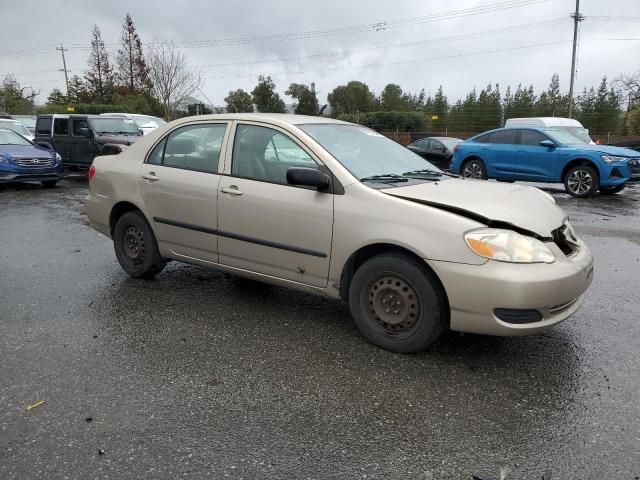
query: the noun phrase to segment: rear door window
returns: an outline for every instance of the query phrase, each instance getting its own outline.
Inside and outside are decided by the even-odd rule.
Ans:
[[[217,173],[219,159],[227,126],[226,122],[217,124],[199,124],[182,127],[171,132],[166,141],[162,161],[163,166],[199,171],[210,173]],[[151,154],[148,159],[148,163],[156,163],[159,158],[159,150],[162,141]]]
[[[69,132],[69,118],[55,118],[54,121],[53,128],[54,136],[67,136]]]

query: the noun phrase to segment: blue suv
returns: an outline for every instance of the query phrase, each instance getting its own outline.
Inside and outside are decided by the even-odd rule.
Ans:
[[[502,128],[480,134],[456,146],[450,168],[452,172],[469,178],[482,179],[492,178],[507,181],[519,180],[537,182],[563,182],[568,193],[576,197],[589,197],[599,191],[604,194],[612,194],[621,191],[629,181],[640,181],[640,154],[634,150],[610,146],[589,144],[563,130],[551,128]]]

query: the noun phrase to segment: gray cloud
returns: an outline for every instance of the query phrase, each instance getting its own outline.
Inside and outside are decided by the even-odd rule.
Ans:
[[[281,94],[291,82],[315,82],[322,101],[336,85],[355,79],[366,81],[377,93],[389,82],[400,84],[405,91],[435,91],[441,83],[450,100],[455,100],[474,87],[481,88],[491,82],[499,82],[502,87],[533,83],[537,89],[545,88],[552,74],[559,71],[562,90],[568,91],[572,28],[569,16],[575,5],[574,0],[552,0],[527,6],[489,13],[383,29],[370,28],[332,35],[293,35],[293,39],[274,41],[236,41],[242,38],[324,30],[380,22],[411,18],[498,3],[464,0],[402,0],[391,2],[387,0],[306,2],[285,0],[259,1],[196,0],[181,2],[114,0],[107,2],[59,1],[10,2],[2,6],[3,26],[0,30],[0,77],[13,72],[22,84],[41,90],[40,102],[44,102],[50,89],[64,86],[60,56],[53,44],[63,42],[68,49],[67,64],[74,74],[84,74],[91,27],[95,22],[101,29],[105,41],[114,52],[125,13],[131,13],[144,43],[153,39],[172,40],[186,47],[192,66],[207,65],[199,68],[205,80],[203,92],[216,103],[221,104],[228,91],[236,88],[253,89],[258,74],[272,74]],[[577,89],[598,84],[603,74],[612,78],[621,73],[640,69],[636,62],[639,40],[614,41],[610,38],[640,38],[637,32],[640,2],[625,0],[583,0],[581,10],[588,17],[582,24]],[[474,36],[473,33],[527,26],[531,27],[499,34]],[[226,44],[196,48],[198,42],[216,41],[221,39],[237,39]],[[602,21],[603,16],[635,16],[637,21]],[[409,43],[401,48],[384,48]],[[13,55],[2,54],[20,50]]]

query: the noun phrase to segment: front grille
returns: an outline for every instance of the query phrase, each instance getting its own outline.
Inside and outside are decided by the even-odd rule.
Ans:
[[[631,159],[628,163],[628,166],[632,175],[640,175],[640,158],[633,158],[635,159]]]
[[[573,239],[567,235],[567,225],[562,226],[552,232],[554,242],[558,247],[567,257],[573,254],[577,250],[577,246]]]
[[[47,167],[53,165],[54,161],[50,158],[42,159],[33,158],[35,159],[28,158],[30,159],[15,159],[15,163],[20,166],[25,167]]]

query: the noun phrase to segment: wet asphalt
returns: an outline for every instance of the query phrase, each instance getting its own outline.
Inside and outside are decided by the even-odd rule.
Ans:
[[[582,308],[573,318],[547,332],[530,337],[502,338],[450,334],[429,351],[418,355],[391,354],[369,344],[357,333],[346,307],[331,300],[243,280],[200,267],[172,263],[153,281],[129,279],[117,264],[111,242],[87,226],[83,203],[87,187],[82,177],[66,179],[53,191],[34,186],[0,186],[0,479],[177,478],[349,478],[498,479],[501,465],[507,470],[506,479],[640,479],[640,184],[614,196],[577,200],[549,187],[595,255],[595,279]],[[27,407],[43,399],[45,403],[27,412]]]

